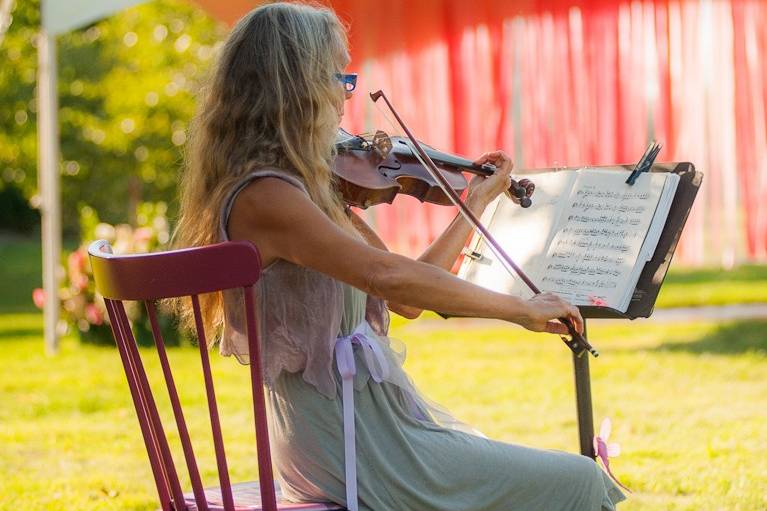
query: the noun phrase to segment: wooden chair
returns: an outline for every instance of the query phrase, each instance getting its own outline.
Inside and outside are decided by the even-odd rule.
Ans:
[[[205,247],[137,255],[114,255],[108,242],[99,239],[88,247],[97,291],[104,297],[114,337],[120,354],[147,451],[163,511],[212,511],[343,510],[336,505],[327,503],[297,504],[282,502],[273,478],[252,288],[259,278],[261,266],[259,254],[255,246],[247,242],[227,242]],[[252,391],[255,422],[257,457],[260,480],[232,485],[229,476],[207,347],[198,298],[200,294],[241,287],[245,297]],[[204,489],[158,323],[154,301],[165,298],[190,296],[193,306],[217,465],[220,487]],[[126,300],[144,302],[152,328],[153,335],[192,486],[192,492],[184,494],[138,349],[123,304]]]

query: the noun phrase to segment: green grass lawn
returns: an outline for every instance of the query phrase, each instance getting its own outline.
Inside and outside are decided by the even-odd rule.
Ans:
[[[672,265],[657,300],[656,307],[679,307],[767,302],[767,265],[743,265],[728,271],[720,269],[676,269]]]
[[[667,324],[590,322],[589,335],[603,355],[591,363],[596,423],[606,416],[613,418],[613,440],[622,444],[623,454],[614,460],[614,471],[634,492],[621,510],[765,510],[767,499],[767,321]],[[0,309],[0,510],[156,510],[156,493],[119,358],[114,348],[83,345],[71,338],[64,338],[59,356],[47,358],[42,351],[42,318],[27,301],[39,266],[39,246],[32,242],[0,240],[3,288]],[[496,322],[463,324],[452,320],[426,329],[417,322],[397,321],[391,335],[407,341],[409,352],[406,368],[423,391],[492,438],[539,447],[577,451],[577,437],[570,355],[555,337],[531,333]],[[256,474],[247,367],[214,355],[212,359],[233,480],[252,479]],[[214,462],[197,352],[188,347],[169,350],[187,413],[206,484],[214,485]],[[711,282],[741,280],[734,298],[750,285],[767,301],[767,270],[755,267],[740,270],[725,280],[718,272],[670,275],[668,285],[705,287]],[[159,397],[164,394],[155,356],[150,350],[142,350]],[[166,398],[159,399],[173,444],[177,446]]]
[[[622,510],[763,510],[767,505],[767,356],[766,321],[722,324],[694,324],[591,327],[590,335],[603,354],[592,366],[596,420],[609,415],[615,424],[612,439],[622,444],[623,454],[614,461],[614,470],[635,492]],[[145,452],[118,357],[114,349],[86,346],[65,338],[60,355],[52,359],[41,354],[41,317],[34,312],[0,315],[0,363],[4,369],[0,381],[3,405],[0,409],[0,509],[50,510],[155,509],[156,497]],[[569,354],[557,339],[491,323],[481,328],[421,331],[415,324],[398,327],[392,334],[409,342],[407,369],[424,392],[493,438],[535,446],[576,451],[577,441]],[[249,479],[256,475],[247,370],[230,359],[213,358],[233,480]],[[179,347],[170,353],[185,400],[205,480],[214,485],[213,463],[197,351]],[[154,382],[160,383],[155,354],[144,351]],[[168,419],[168,404],[161,400]]]

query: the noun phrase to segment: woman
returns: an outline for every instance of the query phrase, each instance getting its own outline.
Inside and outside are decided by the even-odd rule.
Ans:
[[[458,217],[417,261],[391,253],[358,216],[346,210],[335,190],[330,169],[332,150],[348,92],[342,74],[349,60],[344,29],[331,10],[295,4],[272,4],[257,8],[237,24],[224,47],[195,122],[182,185],[181,216],[177,232],[179,246],[199,246],[227,239],[252,241],[260,250],[264,271],[256,290],[274,459],[284,495],[296,501],[330,501],[365,510],[502,510],[611,509],[623,496],[591,459],[559,452],[543,451],[492,441],[472,433],[420,396],[401,368],[402,359],[386,336],[388,309],[412,318],[426,308],[456,315],[504,319],[536,331],[567,333],[554,319],[568,316],[580,331],[583,323],[577,308],[548,293],[526,301],[480,288],[448,273],[470,233],[469,225]],[[225,294],[205,297],[202,309],[207,330],[223,328],[220,352],[248,360],[240,297]],[[493,177],[472,181],[467,201],[477,215],[508,186],[512,164],[506,154],[498,150],[479,157],[477,163],[492,162],[500,169]],[[356,428],[356,442],[348,440]]]

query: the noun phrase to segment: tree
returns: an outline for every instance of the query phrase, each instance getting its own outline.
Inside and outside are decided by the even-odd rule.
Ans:
[[[65,232],[77,231],[78,205],[89,204],[106,222],[115,223],[133,220],[138,202],[164,200],[174,209],[178,177],[187,127],[195,108],[194,96],[225,33],[225,28],[194,6],[178,0],[161,0],[134,7],[102,21],[58,37],[59,115],[61,142],[62,203]],[[0,173],[5,183],[14,183],[35,205],[37,189],[36,120],[35,110],[36,38],[40,20],[39,0],[18,2],[13,12],[13,22],[0,49],[0,104],[5,106],[0,112]]]

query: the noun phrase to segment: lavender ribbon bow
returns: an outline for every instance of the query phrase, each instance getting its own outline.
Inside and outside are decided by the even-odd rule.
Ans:
[[[353,383],[356,372],[356,365],[353,348],[354,343],[361,346],[365,361],[371,376],[375,382],[379,383],[389,376],[389,363],[372,330],[366,321],[362,321],[350,335],[337,338],[335,346],[336,362],[338,370],[342,378],[344,441],[346,493],[346,506],[349,511],[358,511],[357,481],[356,468],[356,440],[354,414],[354,392]]]

